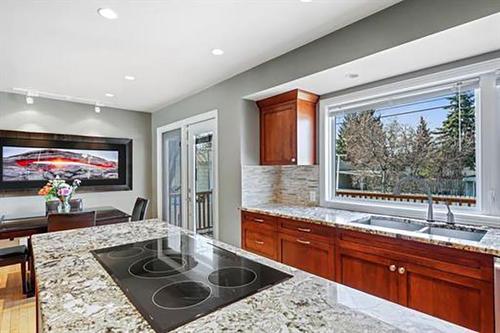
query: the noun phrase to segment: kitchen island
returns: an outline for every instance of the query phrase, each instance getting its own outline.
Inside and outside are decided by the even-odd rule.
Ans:
[[[103,248],[164,237],[168,235],[192,234],[186,231],[156,220],[120,224],[37,235],[32,238],[35,263],[40,332],[155,332],[128,299],[113,279],[89,251]],[[313,332],[467,332],[466,329],[370,295],[264,258],[220,242],[210,240],[214,245],[242,256],[291,274],[292,278],[229,305],[177,328],[174,332],[217,332],[221,331],[270,332],[304,331]],[[206,238],[195,235],[196,238]]]

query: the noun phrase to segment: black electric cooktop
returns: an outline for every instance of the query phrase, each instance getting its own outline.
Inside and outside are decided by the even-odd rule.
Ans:
[[[292,277],[290,275],[254,261],[242,257],[214,245],[207,240],[179,234],[157,239],[139,242],[92,251],[93,254],[156,332],[166,332],[271,286]]]

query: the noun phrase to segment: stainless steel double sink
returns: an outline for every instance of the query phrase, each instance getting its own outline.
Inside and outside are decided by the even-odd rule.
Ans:
[[[479,242],[483,238],[487,231],[481,229],[467,228],[467,230],[455,225],[448,225],[441,223],[437,223],[434,225],[431,223],[415,220],[411,220],[402,218],[392,217],[389,218],[376,216],[371,216],[370,218],[353,222],[359,224],[368,225],[398,230],[416,232],[416,233],[440,236],[445,237],[463,240]]]

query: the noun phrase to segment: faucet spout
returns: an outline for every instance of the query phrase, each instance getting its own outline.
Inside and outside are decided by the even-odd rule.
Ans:
[[[427,204],[428,202],[427,216],[426,220],[429,222],[434,222],[433,205],[433,201],[432,197],[431,188],[429,184],[425,179],[412,176],[406,176],[398,181],[394,187],[393,194],[397,195],[401,193],[401,187],[402,185],[410,182],[414,182],[419,185],[420,189],[424,191],[427,195]]]

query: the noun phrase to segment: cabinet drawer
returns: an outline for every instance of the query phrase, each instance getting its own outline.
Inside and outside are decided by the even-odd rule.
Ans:
[[[318,241],[329,243],[334,243],[335,228],[333,228],[317,224],[299,221],[280,218],[278,219],[279,231],[295,237],[310,237]]]
[[[243,223],[246,228],[251,228],[257,230],[267,230],[272,231],[277,229],[276,224],[276,219],[272,216],[262,214],[243,212]]]
[[[279,233],[279,241],[280,261],[283,263],[322,277],[333,280],[334,276],[334,250],[333,245],[318,241],[309,236],[305,237],[295,237],[291,235],[283,233]]]
[[[260,231],[261,232],[248,228],[243,228],[243,245],[244,249],[255,253],[261,255],[265,256],[271,259],[277,260],[277,240],[276,234],[270,233],[272,232]]]

